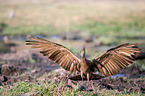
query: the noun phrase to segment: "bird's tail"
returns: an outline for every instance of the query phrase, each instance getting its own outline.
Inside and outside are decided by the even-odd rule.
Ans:
[[[98,80],[102,78],[103,78],[105,77],[98,74],[91,74],[90,80]],[[76,81],[82,80],[82,78],[80,74],[78,75],[74,75],[76,76],[69,77],[69,79]],[[83,76],[83,80],[87,80],[87,77],[85,76]]]

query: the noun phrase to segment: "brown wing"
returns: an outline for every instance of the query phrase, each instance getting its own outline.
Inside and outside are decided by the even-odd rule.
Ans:
[[[115,74],[127,66],[135,60],[135,54],[137,53],[141,53],[140,49],[141,50],[142,49],[137,48],[137,46],[136,45],[132,45],[127,43],[125,44],[123,44],[115,47],[108,50],[103,54],[93,60],[92,61],[93,66],[98,69],[98,70],[100,73],[105,75],[106,76],[110,76]]]
[[[65,47],[57,43],[56,43],[49,41],[46,40],[41,38],[37,37],[37,39],[29,37],[29,39],[31,39],[34,41],[26,41],[26,45],[33,45],[32,48],[38,48],[38,49],[40,52],[41,53],[45,56],[48,56],[48,58],[57,63],[61,66],[66,70],[71,72],[71,73],[73,72],[80,71],[80,59],[79,59],[74,55]]]

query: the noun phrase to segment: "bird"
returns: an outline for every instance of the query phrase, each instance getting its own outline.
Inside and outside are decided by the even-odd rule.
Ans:
[[[66,70],[71,72],[72,73],[80,72],[80,74],[70,77],[71,80],[80,79],[89,81],[92,80],[97,80],[102,78],[111,76],[116,74],[129,65],[135,61],[135,54],[139,53],[143,53],[142,52],[140,48],[138,48],[137,44],[131,44],[127,43],[121,44],[115,47],[109,49],[101,55],[91,60],[87,59],[86,56],[85,48],[84,46],[81,50],[80,58],[79,58],[72,53],[68,48],[58,43],[53,42],[39,37],[35,38],[29,37],[30,40],[25,41],[26,43],[26,45],[32,45],[32,48],[37,48],[39,52],[43,54],[44,56],[48,56],[48,59],[50,59],[58,64],[63,68]]]

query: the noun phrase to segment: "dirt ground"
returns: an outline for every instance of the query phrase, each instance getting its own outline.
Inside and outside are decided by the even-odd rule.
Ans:
[[[145,70],[136,65],[135,64],[130,67],[128,67],[121,71],[119,74],[123,74],[123,76],[119,75],[114,76],[110,77],[103,78],[98,80],[91,80],[90,82],[86,81],[74,81],[69,79],[70,73],[66,71],[61,68],[55,63],[49,60],[38,53],[32,52],[30,53],[26,51],[23,51],[23,56],[20,57],[16,55],[21,53],[20,52],[3,54],[0,54],[1,61],[0,68],[0,86],[9,85],[11,85],[15,83],[13,82],[23,81],[21,80],[33,82],[38,82],[37,79],[45,74],[51,73],[52,70],[53,72],[53,74],[46,76],[50,78],[48,79],[46,78],[49,83],[50,80],[57,83],[60,82],[64,82],[66,85],[61,88],[68,89],[73,88],[73,86],[78,85],[78,90],[85,91],[91,91],[99,89],[101,89],[116,90],[120,92],[136,92],[140,91],[143,93],[145,93],[145,80],[144,78],[145,74]],[[31,59],[29,58],[24,58],[27,57],[31,57]],[[9,60],[5,59],[8,58],[9,58]]]

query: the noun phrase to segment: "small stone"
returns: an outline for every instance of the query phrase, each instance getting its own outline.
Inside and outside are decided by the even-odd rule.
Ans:
[[[31,73],[35,73],[36,71],[37,70],[32,70]]]

